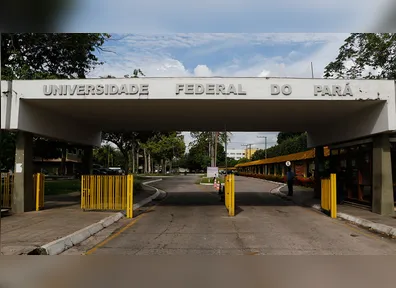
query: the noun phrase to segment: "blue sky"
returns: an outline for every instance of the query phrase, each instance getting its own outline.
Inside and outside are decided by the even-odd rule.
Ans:
[[[147,0],[143,1],[133,0],[71,0],[68,9],[70,17],[67,22],[62,19],[62,28],[66,31],[92,32],[102,31],[127,33],[136,32],[142,33],[213,32],[249,33],[272,32],[355,32],[379,31],[380,21],[391,15],[390,5],[395,0],[331,0],[279,0],[275,1],[267,0],[184,0]]]
[[[139,67],[147,76],[165,77],[170,76],[198,76],[311,77],[310,62],[314,64],[315,77],[322,77],[324,67],[337,56],[338,50],[350,31],[365,32],[383,30],[380,22],[393,12],[390,4],[395,0],[335,0],[331,1],[309,0],[279,0],[275,1],[263,0],[171,0],[167,1],[153,0],[138,1],[134,0],[92,0],[76,1],[69,8],[69,19],[60,18],[63,31],[88,32],[96,32],[100,31],[117,32],[105,46],[114,53],[101,53],[98,57],[106,63],[91,73],[91,77],[110,75],[121,77]],[[263,133],[233,133],[231,148],[242,148],[241,144],[256,143],[254,147],[263,148],[262,139],[257,138],[258,134],[268,136],[268,144],[273,145],[276,141],[276,133]],[[190,138],[186,132],[185,139],[189,142]]]
[[[108,75],[122,77],[126,74],[131,74],[134,69],[140,68],[146,76],[159,77],[229,76],[264,77],[311,77],[310,63],[313,62],[315,77],[322,77],[325,66],[337,56],[339,48],[349,34],[335,33],[261,33],[257,34],[227,33],[136,33],[134,34],[112,34],[112,40],[107,43],[104,48],[112,52],[102,52],[97,56],[106,63],[90,73],[89,77],[98,77]],[[229,148],[241,149],[243,144],[254,143],[253,147],[260,148],[264,147],[263,139],[257,138],[258,135],[267,136],[268,146],[276,144],[276,133],[263,133],[234,133]],[[185,139],[188,144],[191,140],[189,133],[185,133]]]

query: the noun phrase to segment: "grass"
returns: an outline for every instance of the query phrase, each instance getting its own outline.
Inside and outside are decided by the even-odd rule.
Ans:
[[[81,190],[81,182],[78,178],[74,180],[60,180],[46,181],[45,184],[45,195],[57,195],[66,194],[74,192],[77,192]]]

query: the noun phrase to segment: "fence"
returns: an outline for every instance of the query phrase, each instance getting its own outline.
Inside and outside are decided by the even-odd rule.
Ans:
[[[128,218],[133,218],[133,176],[131,175],[120,176],[110,175],[81,175],[81,208],[84,210],[125,210]]]
[[[330,177],[322,178],[321,181],[321,208],[325,213],[329,214],[331,218],[337,218],[337,195],[336,178],[336,174],[331,174]]]
[[[1,203],[1,208],[7,209],[11,209],[12,205],[12,195],[14,183],[14,178],[13,174],[7,173],[1,173],[1,200],[0,205]]]
[[[230,174],[225,176],[225,205],[228,211],[230,217],[231,216],[235,216],[235,176],[234,174]]]
[[[8,173],[1,173],[1,187],[0,185],[1,200],[0,202],[1,208],[8,209],[12,209],[12,204],[14,185],[14,174]],[[32,192],[34,196],[35,202],[35,207],[36,211],[40,210],[40,209],[44,208],[44,201],[45,181],[45,177],[43,173],[38,173],[33,175],[33,190]]]

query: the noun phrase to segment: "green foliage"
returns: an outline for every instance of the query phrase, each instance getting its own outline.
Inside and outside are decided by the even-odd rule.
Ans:
[[[125,167],[125,161],[123,156],[120,150],[116,149],[110,145],[108,144],[100,147],[96,149],[94,149],[93,154],[93,159],[95,164],[98,164],[104,167],[110,166],[117,167]]]
[[[15,132],[5,131],[1,131],[0,146],[1,147],[0,152],[0,168],[10,170],[8,169],[13,169],[14,165],[15,151],[15,146],[16,134]]]
[[[209,155],[209,144],[212,143],[211,132],[190,132],[194,140],[190,145],[189,153],[185,157],[184,162],[185,168],[192,170],[197,170],[206,169],[211,163],[211,159]],[[216,160],[217,166],[225,166],[225,159],[226,155],[224,147],[221,140],[217,144],[217,155]],[[223,135],[219,134],[219,139],[224,139],[225,141],[225,131]],[[231,138],[227,136],[228,139]],[[228,166],[230,166],[228,162]]]
[[[106,40],[110,38],[110,34],[96,33],[3,33],[1,39],[1,77],[3,80],[24,79],[30,80],[39,79],[57,79],[84,78],[87,73],[97,66],[103,64],[98,59],[95,52],[104,50],[102,46]],[[68,145],[59,141],[45,139],[41,137],[34,137],[34,155],[44,159],[60,157],[62,148],[75,147],[77,145]],[[2,131],[1,140],[0,165],[10,169],[14,168],[15,146],[16,137],[15,133]]]
[[[279,132],[277,136],[277,144],[283,144],[281,143],[288,139],[293,138],[302,134],[304,133],[302,132]]]
[[[253,153],[252,158],[251,160],[254,161],[262,159],[265,159],[265,149],[259,149],[254,152],[256,153]],[[268,152],[268,149],[267,150]]]
[[[2,73],[2,79],[8,80],[17,79],[54,79],[85,78],[85,75],[95,67],[104,63],[98,60],[95,51],[105,51],[101,46],[110,38],[110,34],[98,33],[7,33],[2,35],[1,55]]]
[[[158,134],[153,137],[147,142],[146,147],[155,160],[159,161],[163,159],[169,160],[173,160],[175,158],[179,158],[183,156],[186,148],[183,135],[181,135],[177,132],[173,132],[165,134]]]
[[[227,167],[233,167],[239,163],[239,161],[233,158],[229,158],[228,156],[227,161]]]
[[[324,76],[325,78],[358,79],[356,78],[377,79],[396,79],[396,34],[392,33],[352,33],[345,41],[339,50],[339,54],[334,61],[330,63],[325,67]],[[378,71],[370,71],[365,76],[363,72],[370,68]]]
[[[267,149],[267,158],[269,158],[286,155],[306,151],[307,149],[307,136],[306,132],[301,134],[284,140],[279,144],[274,146]],[[252,156],[252,161],[263,159],[265,159],[265,150],[259,148]]]

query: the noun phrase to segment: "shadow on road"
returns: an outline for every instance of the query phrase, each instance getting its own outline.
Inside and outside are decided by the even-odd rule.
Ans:
[[[221,201],[220,197],[217,192],[172,192],[168,193],[165,199],[158,204],[161,206],[209,206],[224,205],[224,201]],[[235,197],[235,206],[242,210],[241,206],[295,206],[296,204],[291,201],[289,201],[282,199],[277,196],[273,195],[268,192],[236,192]]]

